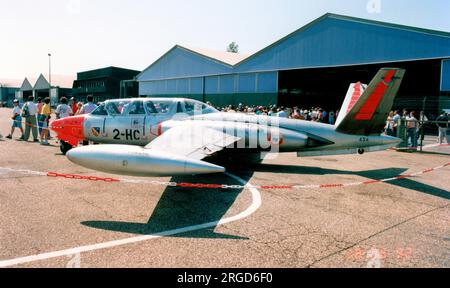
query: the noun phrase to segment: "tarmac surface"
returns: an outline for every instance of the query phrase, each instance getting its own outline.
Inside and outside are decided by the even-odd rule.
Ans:
[[[415,177],[368,185],[303,189],[217,189],[170,187],[150,184],[77,180],[45,176],[46,171],[104,177],[117,177],[76,166],[62,156],[55,141],[50,141],[54,146],[46,147],[36,144],[2,139],[0,143],[0,267],[231,267],[446,267],[450,267],[450,166]],[[297,158],[295,154],[283,154],[272,160],[266,160],[261,164],[232,163],[229,172],[237,177],[225,175],[145,179],[164,182],[206,183],[236,185],[248,182],[254,185],[296,185],[341,184],[384,179],[434,168],[450,162],[450,146],[430,146],[425,153],[411,153],[388,151],[356,155]],[[11,109],[0,108],[0,132],[5,137],[9,130]],[[44,174],[33,174],[19,169],[43,172]],[[21,135],[17,130],[15,139]],[[143,178],[119,177],[129,179]]]

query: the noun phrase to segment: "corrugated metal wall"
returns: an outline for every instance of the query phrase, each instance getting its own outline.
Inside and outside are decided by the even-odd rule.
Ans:
[[[195,94],[203,94],[203,77],[199,77],[197,78],[188,78],[165,80],[158,80],[154,81],[140,82],[139,89],[139,95],[159,95],[168,94],[172,95]]]
[[[201,56],[191,52],[179,46],[176,46],[163,57],[156,62],[152,66],[141,73],[138,78],[139,81],[157,80],[179,78],[186,78],[190,77],[232,73],[232,67],[210,59]]]
[[[235,68],[235,72],[265,71],[334,66],[387,62],[433,58],[450,57],[450,37],[420,33],[409,30],[398,29],[352,21],[345,21],[338,19],[328,18],[283,40],[279,43],[249,58]]]
[[[205,77],[205,94],[232,94],[237,93],[241,94],[250,93],[277,93],[277,82],[278,72],[265,72],[263,73],[249,73],[225,75]],[[203,94],[203,77],[198,77],[196,78],[190,78],[163,80],[159,80],[144,82],[140,82],[140,95],[157,95],[168,94],[172,95],[195,94]]]

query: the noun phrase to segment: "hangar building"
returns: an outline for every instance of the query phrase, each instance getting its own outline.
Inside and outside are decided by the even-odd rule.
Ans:
[[[68,98],[72,96],[72,84],[74,80],[74,76],[62,75],[52,75],[51,80],[51,90],[50,87],[50,83],[49,81],[50,77],[40,74],[37,79],[27,78],[24,79],[20,88],[16,93],[16,97],[21,103],[26,102],[29,96],[34,96],[35,99],[42,98],[50,97],[51,99],[52,106],[56,106],[58,104],[61,97],[68,97]]]
[[[73,83],[73,95],[77,101],[85,101],[88,95],[94,95],[94,102],[100,102],[109,99],[132,97],[138,96],[138,88],[134,81],[131,81],[141,72],[133,70],[116,67],[108,67],[99,69],[77,73],[77,78]]]
[[[360,81],[367,84],[381,67],[397,67],[406,69],[406,74],[394,107],[425,111],[432,116],[438,113],[438,109],[450,108],[450,33],[430,30],[351,17],[332,14],[326,14],[251,56],[222,52],[215,52],[190,48],[177,45],[152,64],[137,76],[140,96],[188,97],[210,102],[219,106],[234,104],[294,106],[307,108],[318,106],[328,109],[339,109],[350,83]]]
[[[12,107],[13,105],[13,100],[15,99],[15,95],[19,89],[21,83],[20,80],[10,79],[0,79],[0,107]]]

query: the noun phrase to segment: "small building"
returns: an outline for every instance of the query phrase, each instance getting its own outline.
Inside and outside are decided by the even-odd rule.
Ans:
[[[105,68],[82,72],[77,73],[77,78],[73,84],[73,97],[75,97],[76,101],[85,101],[88,95],[94,95],[94,102],[101,102],[110,99],[138,97],[138,85],[134,78],[141,72],[139,71],[115,67],[107,67]]]
[[[6,79],[0,79],[0,107],[12,107],[16,92],[19,90],[20,84],[20,80]]]
[[[210,102],[218,106],[245,104],[250,105],[275,105],[291,107],[297,106],[301,108],[321,107],[325,109],[338,109],[342,103],[349,85],[359,81],[368,84],[381,67],[396,67],[406,69],[406,73],[394,105],[395,109],[426,110],[429,116],[437,115],[439,109],[450,108],[450,33],[333,14],[326,14],[321,17],[254,54],[250,56],[220,52],[215,53],[197,49],[193,49],[177,45],[152,64],[137,77],[140,96],[189,97]]]
[[[29,96],[34,96],[35,99],[42,98],[50,97],[52,106],[56,106],[58,104],[61,97],[65,97],[69,98],[72,97],[72,89],[74,78],[73,76],[61,75],[51,75],[51,90],[50,87],[50,82],[49,77],[42,74],[41,73],[37,79],[29,78],[25,78],[16,94],[16,98],[21,102],[26,102]]]

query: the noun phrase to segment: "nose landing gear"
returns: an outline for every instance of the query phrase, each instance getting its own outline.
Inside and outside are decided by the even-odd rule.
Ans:
[[[64,155],[74,147],[68,143],[64,141],[60,141],[60,150],[63,154]]]
[[[358,150],[358,154],[363,155],[365,152],[365,150],[361,148],[359,149]]]

